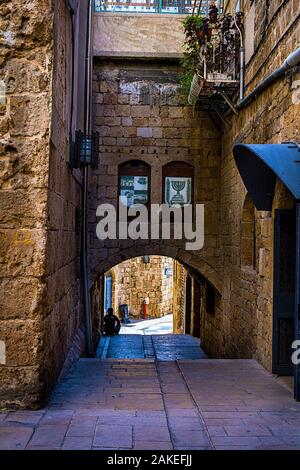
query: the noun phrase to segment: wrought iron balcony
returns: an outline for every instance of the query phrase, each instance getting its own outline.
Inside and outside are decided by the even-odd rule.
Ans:
[[[161,14],[180,14],[185,15],[192,14],[194,8],[204,15],[208,14],[209,6],[211,0],[143,0],[95,0],[95,12],[97,13],[101,12],[122,13],[139,13],[146,14],[144,13]],[[218,0],[214,3],[222,10],[223,0]]]
[[[186,48],[183,62],[184,74],[182,78],[183,88],[188,95],[188,103],[193,106],[197,105],[209,112],[213,110],[224,120],[223,115],[230,108],[236,113],[234,103],[236,94],[239,88],[241,96],[243,91],[244,60],[242,12],[238,12],[233,16],[229,14],[224,15],[211,2],[208,17],[194,14],[187,17],[184,22],[186,39],[185,44]]]

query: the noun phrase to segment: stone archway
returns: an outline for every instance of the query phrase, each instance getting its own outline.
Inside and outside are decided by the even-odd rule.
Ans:
[[[181,266],[178,278],[178,282],[173,284],[173,298],[174,302],[173,317],[174,334],[181,334],[188,333],[202,339],[203,343],[211,344],[211,326],[218,321],[219,315],[223,308],[223,299],[222,280],[218,275],[215,270],[203,257],[199,256],[199,252],[194,252],[185,250],[175,245],[175,242],[167,244],[162,242],[143,244],[141,240],[138,244],[127,240],[127,247],[121,248],[114,248],[114,254],[102,260],[95,256],[90,260],[93,262],[90,272],[90,279],[91,285],[96,284],[101,284],[105,274],[112,271],[114,267],[122,263],[131,259],[146,256],[158,256],[171,258]],[[206,304],[204,300],[206,299],[207,286],[211,286],[213,290],[217,293],[217,314],[212,316],[212,313],[206,311]],[[189,276],[191,284],[190,289],[190,296],[191,310],[189,318],[189,327],[186,329],[186,317],[187,279]],[[100,315],[101,319],[103,315],[101,311]],[[175,297],[177,300],[175,308]],[[119,310],[116,306],[115,311]],[[199,299],[195,298],[197,295]]]
[[[115,266],[122,262],[134,257],[149,255],[149,256],[153,255],[169,257],[198,272],[212,284],[217,291],[221,294],[223,285],[221,276],[211,264],[209,264],[199,252],[187,251],[175,245],[176,240],[172,242],[175,244],[166,244],[158,241],[158,243],[148,242],[148,244],[142,243],[143,241],[139,243],[128,240],[126,240],[127,247],[121,248],[122,241],[116,241],[120,245],[118,248],[114,248],[114,255],[101,259],[100,255],[107,252],[102,249],[97,257],[93,249],[93,254],[90,258],[90,283],[93,284],[98,277],[109,271]]]

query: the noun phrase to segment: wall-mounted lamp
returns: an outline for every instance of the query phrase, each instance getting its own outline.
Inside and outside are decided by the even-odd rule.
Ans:
[[[89,166],[93,169],[98,169],[99,151],[99,132],[94,132],[90,135],[84,134],[81,130],[76,131],[75,140],[70,147],[70,152],[69,163],[72,168],[80,168],[84,167]]]

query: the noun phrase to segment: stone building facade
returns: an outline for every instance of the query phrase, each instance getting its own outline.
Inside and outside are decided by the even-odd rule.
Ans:
[[[125,38],[126,50],[101,51],[97,42],[97,55],[101,58],[95,65],[96,108],[102,114],[96,117],[96,126],[102,135],[108,133],[108,140],[103,136],[100,149],[104,166],[107,158],[116,165],[113,172],[123,159],[140,158],[151,165],[151,172],[160,175],[154,180],[162,183],[161,168],[156,169],[156,160],[161,160],[160,165],[180,159],[195,165],[195,202],[204,202],[206,209],[206,229],[205,248],[200,253],[194,252],[187,253],[182,246],[179,251],[172,250],[172,242],[168,244],[166,253],[164,246],[144,243],[141,254],[153,249],[155,253],[167,254],[187,264],[192,278],[200,275],[201,294],[200,317],[202,344],[213,357],[256,357],[268,370],[272,370],[273,336],[274,222],[276,208],[293,208],[294,200],[278,180],[272,212],[255,211],[234,162],[232,148],[235,143],[278,143],[300,139],[297,121],[300,106],[293,103],[293,88],[299,77],[297,70],[272,85],[247,107],[227,117],[230,126],[222,125],[221,138],[205,113],[198,109],[194,114],[179,101],[167,101],[169,108],[164,108],[163,99],[157,100],[150,84],[151,67],[157,69],[165,53],[151,43],[142,53],[143,43],[130,42],[128,17],[120,34]],[[264,78],[282,64],[284,60],[299,45],[299,4],[294,1],[265,3],[251,0],[243,2],[245,29],[245,95],[249,94]],[[123,251],[114,246],[111,257],[109,251],[102,252],[111,262],[131,253],[124,244]],[[118,192],[118,177],[116,173],[112,179],[102,178],[112,184],[106,195],[112,202]],[[161,187],[151,189],[151,202],[161,202]],[[194,118],[198,132],[211,137],[209,145],[202,137],[196,145],[197,132],[194,128]],[[113,17],[96,18],[95,32],[102,21],[112,24]],[[225,11],[235,12],[235,1],[226,1]],[[194,151],[194,158],[185,157],[182,148],[186,146],[188,154]],[[179,50],[170,46],[174,58]],[[133,63],[131,58],[138,56],[141,61]],[[140,58],[155,61],[152,66]],[[123,123],[130,124],[129,129],[122,130]],[[131,252],[141,248],[137,242]],[[155,84],[162,82],[156,75]],[[170,64],[169,72],[177,67]],[[164,77],[166,70],[166,57],[164,63]],[[186,126],[181,134],[182,122]],[[122,128],[115,126],[118,120]],[[161,125],[163,131],[154,128]]]
[[[177,64],[143,61],[101,61],[95,58],[94,71],[94,125],[100,136],[100,168],[91,175],[90,261],[91,277],[107,270],[124,259],[145,254],[163,255],[175,258],[180,256],[193,264],[201,265],[203,272],[208,273],[215,278],[218,285],[217,272],[219,264],[217,236],[218,226],[217,222],[219,198],[220,149],[219,132],[204,112],[194,110],[186,105],[181,94],[178,78],[181,71]],[[203,252],[185,252],[185,240],[129,240],[119,241],[107,240],[101,243],[95,236],[96,208],[103,202],[118,206],[120,166],[132,161],[148,165],[150,172],[149,204],[161,204],[164,198],[162,186],[163,170],[174,163],[182,163],[193,170],[194,203],[205,203],[206,243]]]

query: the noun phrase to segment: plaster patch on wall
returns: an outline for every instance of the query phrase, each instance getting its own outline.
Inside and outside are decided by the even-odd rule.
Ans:
[[[160,84],[156,87],[158,87],[161,94],[175,94],[179,92],[180,90],[180,85],[178,84],[169,84],[163,85],[165,84]]]
[[[11,46],[15,43],[14,35],[12,31],[6,31],[0,30],[0,34],[5,38],[7,44]]]
[[[120,91],[121,93],[130,94],[140,94],[141,92],[142,87],[145,87],[145,83],[143,82],[131,82],[120,81]]]
[[[265,266],[265,250],[264,248],[260,248],[259,251],[259,275],[263,277],[265,276],[264,268]]]
[[[6,86],[4,81],[2,80],[0,80],[0,104],[5,105],[6,103]]]
[[[0,365],[6,365],[6,346],[4,341],[0,341]]]
[[[141,128],[137,128],[137,137],[147,138],[151,138],[153,135],[153,130],[152,128],[142,127]]]

